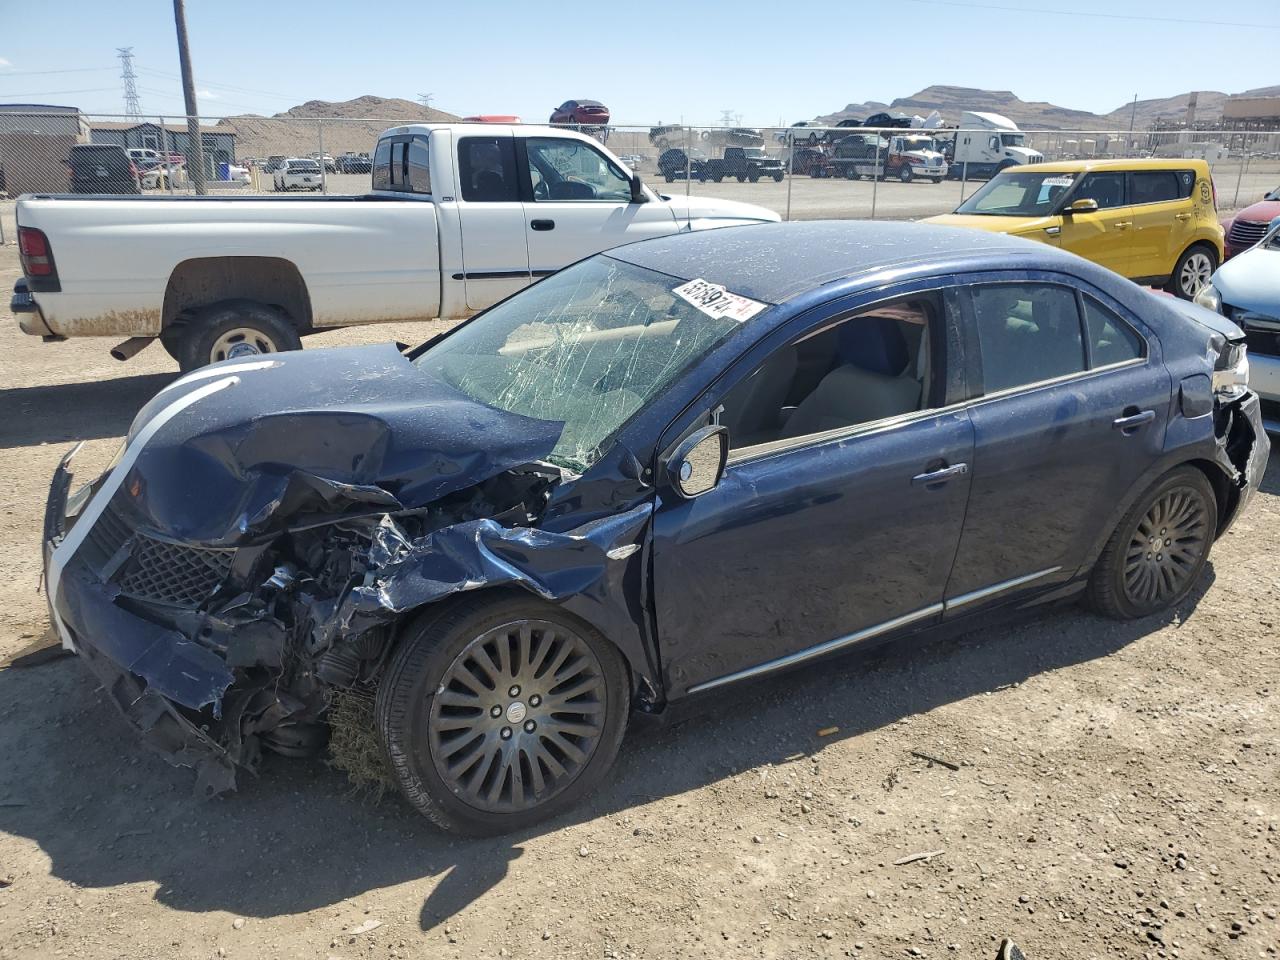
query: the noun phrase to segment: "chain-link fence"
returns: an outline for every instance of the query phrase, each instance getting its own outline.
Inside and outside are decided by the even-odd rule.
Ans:
[[[788,219],[851,218],[911,219],[951,212],[995,171],[1008,164],[1069,159],[1150,157],[1205,159],[1213,172],[1218,211],[1227,214],[1280,186],[1280,131],[1234,130],[1115,131],[918,128],[817,127],[765,128],[614,124],[587,130],[657,189],[740,199],[770,208]],[[0,191],[11,197],[30,192],[246,195],[308,192],[356,196],[370,191],[372,156],[379,133],[404,121],[382,119],[206,118],[192,124],[184,117],[87,116],[76,112],[24,113],[0,111]]]

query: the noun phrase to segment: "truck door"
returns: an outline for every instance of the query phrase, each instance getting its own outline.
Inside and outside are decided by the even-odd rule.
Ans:
[[[462,231],[463,271],[466,305],[471,310],[482,310],[531,283],[523,204],[520,200],[519,178],[514,135],[510,133],[494,135],[462,136],[457,144],[459,191],[457,207]]]
[[[521,172],[529,263],[535,279],[592,254],[626,243],[676,233],[679,225],[666,203],[631,203],[630,175],[599,150],[582,140],[552,137],[517,138],[517,155],[521,157]]]

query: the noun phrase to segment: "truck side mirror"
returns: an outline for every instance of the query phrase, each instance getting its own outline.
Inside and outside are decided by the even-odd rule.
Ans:
[[[643,191],[643,182],[638,173],[633,173],[630,182],[630,203],[643,203],[648,200]]]
[[[989,145],[990,149],[998,151],[1000,149],[1001,145],[999,137],[994,135],[989,138]]]

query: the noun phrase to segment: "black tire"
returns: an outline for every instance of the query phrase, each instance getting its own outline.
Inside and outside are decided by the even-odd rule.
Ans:
[[[1092,571],[1086,593],[1090,607],[1101,614],[1119,620],[1137,619],[1178,605],[1194,587],[1207,561],[1217,528],[1218,509],[1214,492],[1206,476],[1193,466],[1180,466],[1156,480],[1134,503],[1108,539]],[[1160,533],[1164,534],[1164,543],[1156,543]]]
[[[780,182],[784,179],[782,174],[773,174],[773,178],[775,182]]]
[[[255,301],[243,300],[229,300],[204,308],[182,326],[177,346],[180,369],[185,372],[225,359],[250,358],[256,355],[302,349],[297,329],[278,310]],[[238,330],[246,331],[246,335],[233,341],[227,340]]]
[[[898,179],[903,183],[910,183],[914,176],[910,166],[905,164],[898,170]]]
[[[943,178],[939,177],[934,177],[930,180],[935,184],[940,184],[943,182]]]
[[[854,166],[848,166],[845,171],[845,178],[849,180],[858,180],[862,178]]]
[[[736,175],[736,178],[737,182],[742,183],[745,181],[746,177],[742,175]]]
[[[1217,252],[1210,244],[1196,243],[1187,248],[1179,257],[1165,287],[1166,291],[1182,299],[1191,300],[1206,282],[1219,265]]]
[[[491,835],[522,829],[558,814],[575,805],[598,786],[614,762],[624,734],[629,707],[628,673],[620,652],[599,633],[555,607],[530,598],[474,594],[410,626],[394,654],[376,693],[376,717],[386,756],[405,798],[415,809],[446,830],[472,835]],[[468,661],[466,653],[490,634],[514,635],[522,624],[544,624],[574,636],[589,653],[587,670],[598,669],[603,704],[594,712],[603,715],[584,761],[563,779],[537,759],[534,750],[547,755],[549,738],[543,734],[533,737],[519,728],[505,739],[519,750],[518,764],[500,769],[494,777],[493,762],[504,757],[491,729],[458,750],[473,750],[478,760],[465,755],[458,773],[459,780],[481,774],[477,792],[490,780],[498,786],[497,798],[486,809],[466,799],[468,788],[461,782],[449,783],[439,769],[453,754],[444,753],[434,742],[456,727],[439,727],[441,713],[453,705],[434,702],[443,691],[483,701],[450,678]],[[475,711],[450,715],[455,723],[467,723],[460,738],[488,723],[485,709],[453,706],[453,711]],[[513,702],[490,724],[518,728],[539,716],[522,708],[515,716]],[[546,798],[530,797],[523,788],[524,778],[533,780],[532,767],[536,762]],[[533,643],[550,642],[538,627],[530,627]],[[522,771],[520,802],[516,803],[516,771]],[[520,659],[509,645],[505,667]],[[500,712],[510,696],[497,695],[495,706]],[[534,702],[526,690],[515,695],[527,697],[531,712]],[[577,653],[566,664],[577,670]],[[559,656],[559,651],[547,651],[544,658]],[[470,660],[472,679],[477,660]],[[511,693],[500,689],[486,696]]]
[[[760,178],[758,174],[748,176],[749,182],[754,183],[758,182]]]
[[[674,178],[671,174],[664,174],[664,178],[665,182],[669,183],[673,182]]]

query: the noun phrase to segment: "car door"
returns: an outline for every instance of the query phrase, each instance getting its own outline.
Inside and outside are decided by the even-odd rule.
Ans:
[[[1073,278],[1052,274],[992,274],[973,277],[963,300],[967,354],[972,360],[970,382],[978,386],[968,410],[975,436],[970,497],[960,543],[947,592],[947,616],[955,616],[1028,590],[1045,588],[1073,579],[1119,504],[1162,451],[1172,389],[1155,340],[1122,306]]]
[[[940,293],[930,292],[859,308],[830,305],[799,319],[738,364],[739,378],[728,378],[705,398],[704,410],[717,410],[732,445],[721,483],[693,501],[661,495],[654,523],[654,593],[656,618],[669,696],[704,690],[937,620],[961,527],[968,490],[973,431],[964,410],[948,406],[948,372],[957,368],[954,339],[945,336],[953,315]],[[874,344],[918,306],[926,321],[910,346],[887,350]]]
[[[1132,227],[1130,276],[1164,282],[1172,271],[1180,254],[1192,241],[1195,230],[1191,195],[1195,180],[1194,172],[1187,170],[1177,171],[1171,169],[1134,171],[1128,174]]]
[[[1087,172],[1066,200],[1067,205],[1077,200],[1092,199],[1099,205],[1097,211],[1068,214],[1064,212],[1057,245],[1124,276],[1131,276],[1132,252],[1132,218],[1126,195],[1127,186],[1125,172]]]
[[[669,206],[659,202],[631,203],[631,177],[601,152],[583,140],[552,137],[518,138],[522,159],[524,206],[530,264],[534,277],[544,275],[587,256],[629,242],[676,233],[679,226]]]
[[[463,274],[459,279],[464,280],[466,304],[470,310],[484,309],[531,283],[524,208],[520,198],[519,177],[514,136],[509,133],[463,136],[457,140],[458,178],[457,208],[462,237]]]

